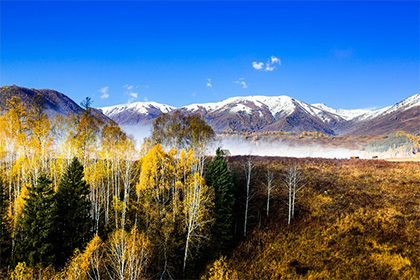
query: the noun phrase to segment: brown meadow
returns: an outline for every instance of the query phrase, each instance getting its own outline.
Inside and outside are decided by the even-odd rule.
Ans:
[[[251,157],[257,169],[252,178],[253,197],[249,224],[253,226],[245,240],[241,235],[241,230],[243,207],[239,202],[237,206],[236,237],[241,240],[226,261],[225,265],[241,279],[317,279],[322,278],[345,279],[417,279],[420,275],[420,162],[392,162],[381,160],[346,160],[305,158],[305,159],[270,157]],[[297,214],[291,224],[287,225],[287,196],[282,178],[286,168],[293,164],[297,164],[305,174],[304,187],[297,200]],[[243,197],[244,177],[242,167],[246,157],[229,157],[229,164],[238,176],[238,197]],[[265,215],[265,204],[267,197],[264,181],[267,170],[274,171],[276,186],[271,194],[270,216]]]

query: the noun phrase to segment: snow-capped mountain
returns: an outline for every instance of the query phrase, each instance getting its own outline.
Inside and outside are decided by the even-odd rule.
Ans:
[[[399,130],[405,130],[412,133],[420,132],[420,94],[416,94],[394,105],[379,110],[357,109],[353,110],[333,109],[321,103],[311,105],[288,96],[262,96],[232,97],[219,102],[212,103],[192,104],[178,108],[153,102],[140,102],[124,105],[119,105],[101,108],[103,113],[118,123],[124,125],[131,125],[151,122],[154,118],[163,113],[168,113],[176,110],[184,114],[197,114],[203,117],[213,128],[216,132],[229,131],[241,132],[268,131],[276,131],[280,130],[300,132],[306,130],[317,131],[332,135],[340,134],[347,135],[367,135],[389,133]]]
[[[347,130],[342,133],[345,135],[377,135],[386,134],[397,131],[404,131],[417,134],[420,133],[420,93],[407,98],[400,102],[392,106],[390,106],[364,114],[353,119]]]
[[[275,96],[271,97],[265,96],[249,96],[247,97],[233,97],[216,103],[194,104],[182,107],[178,109],[183,113],[188,114],[199,114],[217,131],[246,131],[250,132],[255,131],[292,130],[299,132],[305,130],[314,130],[321,131],[328,134],[334,134],[330,127],[344,121],[340,116],[323,110],[288,96]]]
[[[325,105],[326,104],[320,103],[316,103],[311,105],[322,110],[328,112],[335,114],[348,121],[363,115],[368,114],[372,112],[372,110],[366,109],[334,109]]]
[[[116,122],[120,124],[129,125],[144,124],[149,122],[155,118],[163,113],[168,113],[175,109],[175,107],[155,102],[136,102],[134,103],[111,106],[99,108],[106,115]]]
[[[207,113],[219,111],[233,113],[244,112],[250,114],[256,109],[259,116],[263,117],[265,111],[269,112],[275,119],[280,119],[285,116],[292,114],[296,109],[298,107],[315,117],[318,117],[324,120],[329,121],[337,116],[330,116],[329,114],[325,114],[325,110],[316,107],[290,97],[282,95],[284,96],[276,96],[272,97],[264,96],[235,97],[229,98],[220,102],[215,103],[193,104],[179,108],[189,111],[201,113],[204,109]]]
[[[390,106],[377,110],[371,112],[360,116],[357,120],[369,120],[379,116],[384,115],[391,114],[398,111],[403,112],[415,107],[420,106],[420,94],[416,94],[416,95],[411,96],[396,104],[392,106]]]

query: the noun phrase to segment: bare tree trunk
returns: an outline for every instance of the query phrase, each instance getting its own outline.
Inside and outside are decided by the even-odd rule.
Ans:
[[[301,190],[304,186],[304,184],[300,185],[304,179],[304,175],[298,167],[297,165],[292,165],[294,166],[289,167],[286,172],[283,180],[284,180],[288,194],[288,224],[292,223],[291,222],[291,219],[294,218],[295,209],[296,201],[296,196],[297,192]]]
[[[288,196],[289,200],[288,207],[288,224],[292,223],[291,222],[292,210],[292,185],[289,185],[288,188]]]
[[[188,231],[187,235],[185,248],[184,253],[183,271],[184,275],[185,273],[185,271],[187,259],[189,247],[189,244],[191,231]]]
[[[267,170],[266,176],[267,182],[265,186],[266,186],[267,190],[267,198],[266,213],[267,217],[269,216],[270,198],[271,190],[275,187],[273,184],[274,179],[274,175],[272,171],[271,170]]]
[[[255,166],[254,165],[252,161],[251,157],[249,157],[244,167],[246,177],[247,181],[246,190],[245,209],[244,229],[244,236],[246,236],[247,230],[247,224],[249,207],[249,203],[251,199],[251,195],[250,186],[252,172]]]

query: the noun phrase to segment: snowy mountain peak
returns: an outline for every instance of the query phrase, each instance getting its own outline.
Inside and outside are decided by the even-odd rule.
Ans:
[[[391,107],[392,108],[396,110],[402,108],[405,110],[407,110],[411,108],[416,106],[420,106],[420,94],[416,94],[407,98]]]
[[[403,114],[408,110],[414,107],[420,107],[420,94],[416,94],[394,105],[379,110],[359,109],[334,109],[322,103],[309,104],[285,95],[275,96],[253,96],[231,97],[219,102],[190,104],[179,108],[154,102],[142,102],[99,108],[109,117],[118,123],[126,125],[149,124],[159,115],[176,110],[184,114],[197,114],[204,118],[213,128],[216,132],[232,131],[241,132],[266,131],[281,130],[298,132],[303,131],[319,131],[327,134],[364,133],[368,135],[374,133],[382,133],[393,130],[390,127],[388,114]],[[410,115],[410,126],[406,128],[417,133],[418,128],[415,109]],[[373,129],[371,124],[379,122]],[[393,118],[396,123],[400,118]],[[399,125],[397,129],[403,129]]]
[[[405,111],[417,106],[420,106],[420,94],[415,94],[403,100],[392,106],[389,106],[378,110],[372,111],[359,117],[358,120],[367,120],[372,119],[381,115],[387,115],[393,113],[397,111]]]
[[[332,113],[339,116],[344,119],[348,121],[356,118],[365,114],[367,114],[371,113],[371,110],[367,109],[334,109],[325,105],[324,103],[317,103],[311,105],[324,111]]]
[[[196,112],[201,110],[205,110],[207,112],[223,111],[227,111],[231,113],[243,112],[250,113],[252,108],[257,109],[267,108],[273,116],[280,114],[290,114],[295,110],[297,102],[294,98],[288,96],[283,95],[279,96],[256,96],[234,97],[228,98],[219,102],[213,103],[191,104],[180,108],[189,111]]]
[[[171,111],[176,109],[176,107],[155,102],[151,101],[152,102],[136,102],[127,104],[117,105],[105,107],[100,108],[104,114],[110,117],[125,111],[135,112],[141,114],[147,114],[152,110],[158,110],[163,113],[167,113]]]

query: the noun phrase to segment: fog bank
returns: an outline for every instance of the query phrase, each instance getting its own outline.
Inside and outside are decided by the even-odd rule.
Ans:
[[[260,141],[256,142],[242,139],[244,138],[237,137],[221,138],[221,145],[223,149],[228,149],[232,155],[247,155],[270,156],[298,157],[303,158],[303,157],[326,158],[349,158],[352,156],[358,156],[361,158],[371,158],[371,154],[364,151],[353,150],[345,148],[325,148],[319,145],[300,145],[298,146],[282,142],[266,142]]]
[[[312,157],[315,158],[328,158],[347,159],[353,156],[359,157],[362,159],[369,159],[376,155],[380,158],[398,157],[407,156],[406,153],[398,153],[393,149],[386,151],[375,151],[371,149],[363,150],[352,149],[341,147],[328,147],[318,144],[306,144],[290,141],[289,142],[272,140],[267,141],[263,139],[256,141],[238,136],[231,136],[227,137],[220,137],[214,147],[210,148],[207,154],[214,155],[217,145],[224,149],[228,149],[232,155],[245,155],[268,156],[299,157],[298,158]],[[133,125],[131,126],[122,126],[122,129],[129,135],[133,136],[136,142],[136,147],[139,149],[145,138],[151,135],[152,125]]]

